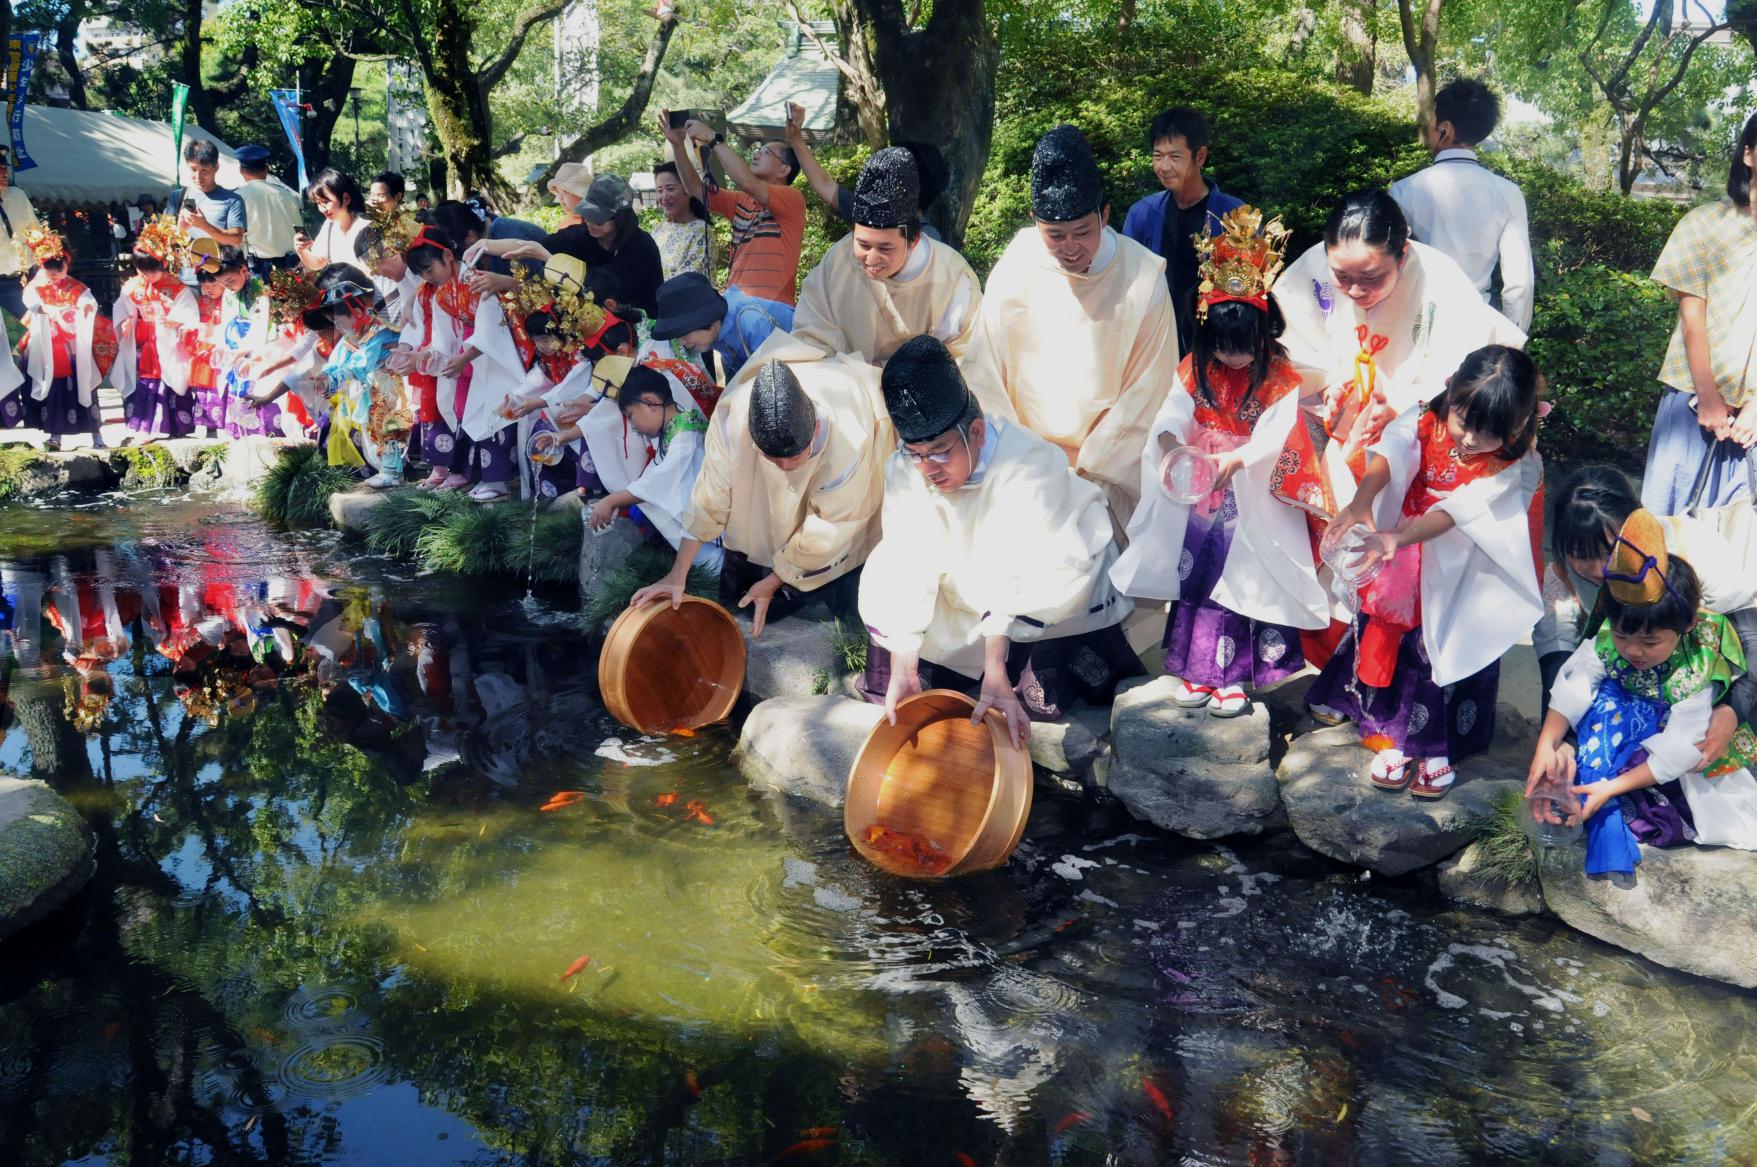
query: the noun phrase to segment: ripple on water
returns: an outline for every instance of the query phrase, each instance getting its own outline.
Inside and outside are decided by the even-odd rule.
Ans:
[[[305,1027],[314,1024],[334,1024],[348,1021],[358,1008],[358,1000],[354,995],[343,989],[326,987],[315,989],[300,988],[283,1006],[282,1017],[290,1026]]]
[[[274,1069],[271,1082],[288,1097],[317,1101],[336,1101],[365,1095],[387,1079],[388,1073],[383,1043],[372,1035],[356,1033],[316,1034],[286,1055]]]
[[[23,1085],[30,1076],[34,1063],[29,1053],[23,1048],[10,1045],[0,1045],[0,1096],[4,1096]]]

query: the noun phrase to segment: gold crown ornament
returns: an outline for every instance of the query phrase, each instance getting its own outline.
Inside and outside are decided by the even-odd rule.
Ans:
[[[58,257],[65,259],[68,255],[64,240],[61,234],[48,227],[39,224],[26,227],[19,232],[18,241],[33,258],[39,264]]]
[[[1657,517],[1644,508],[1638,508],[1626,519],[1613,544],[1604,572],[1605,585],[1619,602],[1633,606],[1647,606],[1659,602],[1668,587],[1669,557],[1664,538],[1664,531]]]
[[[154,257],[168,268],[180,268],[187,266],[191,239],[174,218],[167,214],[158,214],[143,220],[132,248]]]
[[[210,274],[217,275],[221,269],[221,256],[219,243],[210,237],[203,236],[190,239],[187,250],[189,266],[199,274]]]
[[[390,257],[399,255],[410,247],[421,226],[415,216],[392,204],[368,205],[366,213],[372,240],[365,257],[367,263],[375,267]]]
[[[271,325],[276,328],[287,328],[299,323],[305,310],[315,305],[321,297],[316,282],[317,273],[301,268],[272,270],[267,281],[267,293],[269,297],[269,317]]]
[[[1269,292],[1285,264],[1285,253],[1292,234],[1278,217],[1265,222],[1261,210],[1242,204],[1220,218],[1221,230],[1216,236],[1203,231],[1191,237],[1199,259],[1199,286],[1195,317],[1205,322],[1209,305],[1229,301],[1247,302],[1266,312]]]
[[[563,352],[573,355],[604,328],[607,313],[596,301],[593,293],[585,289],[586,266],[575,257],[557,256],[550,260],[541,276],[532,276],[525,264],[513,263],[512,268],[516,284],[506,295],[508,305],[521,321],[536,313],[546,313],[550,319],[549,333],[559,341]]]

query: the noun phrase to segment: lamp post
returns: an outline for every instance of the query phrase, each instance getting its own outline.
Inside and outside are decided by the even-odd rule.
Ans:
[[[355,154],[354,161],[355,166],[359,166],[360,154],[360,139],[359,122],[360,104],[362,93],[361,87],[351,87],[348,92],[351,106],[353,121]]]

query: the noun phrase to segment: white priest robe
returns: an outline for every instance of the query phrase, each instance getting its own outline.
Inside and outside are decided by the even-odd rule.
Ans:
[[[1528,511],[1542,480],[1542,461],[1534,447],[1516,463],[1492,475],[1475,479],[1440,497],[1431,508],[1451,515],[1456,526],[1421,545],[1420,591],[1422,632],[1435,684],[1442,687],[1466,679],[1496,661],[1529,634],[1544,610],[1534,558]],[[1422,459],[1417,430],[1423,410],[1419,405],[1402,413],[1368,451],[1388,462],[1391,479],[1375,500],[1374,523],[1379,530],[1392,531],[1403,525],[1402,505]]]
[[[892,652],[916,652],[921,659],[973,677],[982,675],[985,637],[1002,634],[1019,643],[1080,635],[1120,623],[1132,607],[1112,586],[1108,571],[1117,552],[1102,491],[1070,471],[1064,453],[1015,421],[989,418],[976,472],[960,489],[947,495],[932,488],[904,452],[893,452],[885,463],[883,538],[872,552],[860,582],[859,610],[874,642]]]
[[[979,280],[959,251],[922,235],[898,275],[879,281],[868,276],[857,259],[852,234],[835,243],[803,282],[791,330],[794,343],[817,349],[824,355],[851,354],[880,367],[906,339],[928,333],[944,343],[955,359],[962,356],[975,329],[982,297]],[[753,368],[769,358],[767,341],[746,365]]]
[[[748,428],[750,381],[741,382],[721,399],[710,420],[703,461],[683,522],[684,533],[706,544],[723,537],[724,546],[772,569],[782,582],[801,591],[815,590],[861,566],[878,539],[884,460],[897,446],[895,430],[883,405],[877,369],[856,357],[845,355],[790,365],[817,412],[818,431],[804,465],[784,472],[757,450]]]
[[[1330,600],[1312,561],[1304,512],[1276,498],[1272,492],[1275,467],[1295,425],[1302,424],[1298,395],[1290,392],[1275,401],[1257,420],[1249,440],[1235,451],[1244,462],[1231,481],[1239,517],[1221,576],[1209,598],[1231,611],[1261,622],[1319,630],[1330,623]],[[1180,567],[1190,506],[1168,498],[1160,484],[1161,434],[1170,434],[1179,446],[1190,444],[1195,423],[1192,395],[1182,383],[1170,393],[1153,425],[1140,460],[1140,500],[1127,528],[1128,544],[1109,571],[1117,589],[1130,596],[1159,601],[1180,600]]]
[[[1060,448],[1077,473],[1102,487],[1118,530],[1128,521],[1139,499],[1138,462],[1149,425],[1173,383],[1180,355],[1162,257],[1107,228],[1090,270],[1073,274],[1060,267],[1034,226],[1019,231],[990,273],[976,334],[962,362],[966,379],[989,417],[1013,418]]]

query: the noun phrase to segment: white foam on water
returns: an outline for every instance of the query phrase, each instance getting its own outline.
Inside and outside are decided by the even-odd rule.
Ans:
[[[1157,932],[1161,930],[1162,925],[1158,922],[1141,919],[1135,919],[1133,923],[1135,927]]]
[[[1066,879],[1077,881],[1083,880],[1083,874],[1082,869],[1099,867],[1098,861],[1084,859],[1070,854],[1065,854],[1051,867],[1054,872]]]
[[[825,909],[836,912],[848,912],[858,910],[861,906],[861,899],[833,886],[814,887],[813,896],[814,902]]]
[[[1219,907],[1226,910],[1210,913],[1210,919],[1224,919],[1240,915],[1246,910],[1247,904],[1244,898],[1233,896],[1221,896],[1217,901]]]
[[[1077,898],[1082,901],[1113,908],[1121,908],[1117,902],[1087,889],[1082,891]]]
[[[652,738],[641,738],[635,743],[626,744],[616,737],[611,737],[598,746],[594,753],[597,757],[631,766],[642,767],[660,766],[675,761],[676,757],[669,749],[660,748],[652,755],[629,753],[628,746],[659,740]]]
[[[1123,844],[1131,844],[1148,841],[1146,836],[1133,832],[1120,835],[1094,843],[1084,845],[1082,850],[1089,852],[1100,850]]]
[[[1424,985],[1435,994],[1437,1002],[1442,1008],[1457,1009],[1469,1003],[1463,998],[1440,987],[1437,977],[1453,967],[1458,956],[1469,956],[1481,961],[1499,971],[1506,986],[1527,997],[1537,1008],[1553,1014],[1563,1014],[1568,1003],[1579,1003],[1581,999],[1578,995],[1524,981],[1515,976],[1513,965],[1517,955],[1510,949],[1499,945],[1453,943],[1429,965],[1424,978]]]
[[[787,889],[815,885],[817,877],[817,865],[795,857],[787,857],[782,861],[785,874],[782,886]]]

